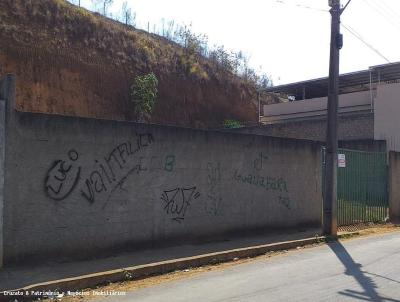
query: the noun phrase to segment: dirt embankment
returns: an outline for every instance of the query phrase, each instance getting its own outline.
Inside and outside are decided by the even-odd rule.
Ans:
[[[234,119],[244,122],[257,121],[257,110],[254,88],[232,74],[223,71],[210,61],[200,57],[188,56],[181,47],[163,38],[130,28],[101,16],[73,6],[62,0],[1,0],[0,5],[0,77],[7,73],[17,74],[17,110],[24,111],[121,120],[135,120],[134,107],[130,100],[129,91],[136,75],[154,72],[159,80],[159,95],[154,112],[148,122],[195,127],[220,127],[224,119]]]

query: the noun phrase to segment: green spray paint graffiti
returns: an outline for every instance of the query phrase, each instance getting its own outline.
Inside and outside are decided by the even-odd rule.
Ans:
[[[288,192],[288,188],[286,180],[282,178],[271,177],[261,176],[263,175],[248,173],[250,174],[243,175],[238,172],[239,171],[235,169],[234,178],[237,182],[244,183],[265,188],[265,190],[270,191],[268,190],[275,191],[284,192]]]
[[[205,211],[209,214],[217,216],[222,214],[222,207],[221,182],[222,178],[221,171],[221,166],[220,162],[216,163],[209,162],[207,165],[207,193],[205,201]]]
[[[269,158],[269,156],[261,152],[255,158],[251,163],[251,172],[245,173],[235,170],[233,175],[233,179],[237,182],[262,188],[267,191],[280,193],[278,199],[279,204],[280,204],[287,209],[291,210],[291,201],[289,197],[284,195],[289,192],[287,182],[284,178],[280,177],[275,177],[267,176],[263,175],[263,171]]]
[[[174,168],[176,159],[175,155],[167,155],[165,159],[165,161],[164,170],[168,172],[172,172]]]

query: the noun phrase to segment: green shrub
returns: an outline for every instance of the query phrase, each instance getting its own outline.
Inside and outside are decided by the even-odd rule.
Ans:
[[[157,97],[158,89],[157,91],[158,82],[157,78],[154,73],[150,73],[145,75],[139,76],[136,77],[134,83],[131,88],[131,99],[135,105],[135,109],[137,113],[144,113],[151,114],[154,108],[155,102]]]
[[[230,119],[226,119],[225,121],[224,119],[223,126],[226,128],[238,128],[242,127],[242,125],[239,121]]]

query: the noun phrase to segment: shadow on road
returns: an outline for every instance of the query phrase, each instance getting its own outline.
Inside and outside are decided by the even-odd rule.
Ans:
[[[362,288],[364,292],[360,292],[352,290],[345,290],[338,293],[340,294],[358,300],[380,302],[400,302],[400,300],[390,298],[382,297],[378,294],[377,290],[377,286],[371,277],[366,276],[364,272],[361,270],[362,266],[361,264],[355,262],[351,256],[347,251],[343,245],[338,241],[328,244],[331,249],[346,268],[346,274],[353,277],[359,284]]]

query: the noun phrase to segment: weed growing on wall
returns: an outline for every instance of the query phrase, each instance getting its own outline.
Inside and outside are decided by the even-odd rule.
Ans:
[[[139,114],[151,114],[153,111],[155,103],[157,97],[158,89],[157,91],[158,82],[157,78],[154,73],[149,73],[149,74],[138,76],[135,79],[134,83],[131,88],[131,99],[135,105],[135,111]]]

